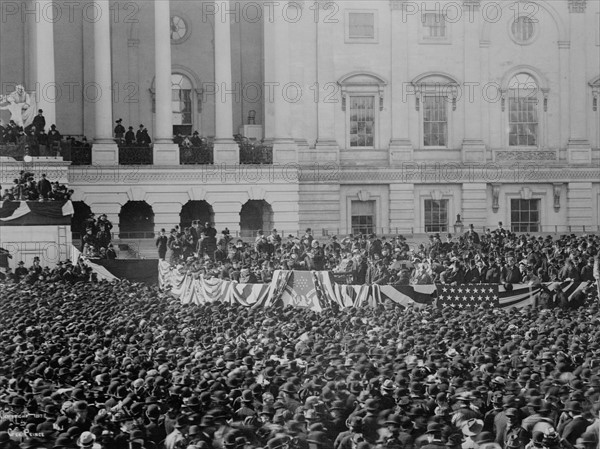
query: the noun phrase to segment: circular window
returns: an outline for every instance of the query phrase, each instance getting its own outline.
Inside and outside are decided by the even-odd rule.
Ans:
[[[170,33],[172,42],[177,43],[181,42],[187,37],[188,31],[188,27],[184,19],[178,16],[172,16],[170,24]]]
[[[525,16],[520,16],[513,21],[511,28],[512,37],[517,43],[522,44],[530,43],[534,36],[535,29],[533,21],[529,17]]]

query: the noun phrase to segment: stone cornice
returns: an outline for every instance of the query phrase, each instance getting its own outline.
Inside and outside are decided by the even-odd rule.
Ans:
[[[482,163],[464,163],[454,162],[440,163],[430,162],[428,163],[406,163],[394,169],[353,170],[341,169],[339,176],[339,183],[356,183],[371,184],[397,182],[437,184],[478,183],[548,183],[586,181],[594,181],[600,178],[600,168],[572,168],[561,166],[555,168],[541,167],[539,163],[531,162],[516,162],[512,164]],[[301,176],[301,182],[311,182],[310,176],[306,181],[303,172]]]
[[[387,167],[342,167],[333,163],[309,164],[304,165],[292,164],[266,166],[234,165],[183,167],[139,167],[135,166],[103,167],[71,167],[68,174],[69,184],[84,188],[95,184],[108,185],[130,185],[151,186],[180,184],[197,185],[238,184],[251,185],[264,184],[357,183],[364,184],[409,183],[445,184],[470,183],[564,183],[581,181],[590,182],[600,179],[600,168],[588,167],[578,168],[555,162],[551,167],[542,165],[538,162],[517,161],[509,163],[466,163],[450,162],[406,162],[393,168]]]
[[[76,185],[110,184],[141,185],[176,184],[200,185],[207,184],[257,184],[266,183],[276,184],[297,183],[299,178],[299,164],[254,165],[224,164],[189,166],[72,166],[69,170],[69,183]]]

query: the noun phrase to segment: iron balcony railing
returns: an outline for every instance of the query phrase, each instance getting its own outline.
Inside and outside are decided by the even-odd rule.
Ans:
[[[208,165],[214,163],[214,145],[210,142],[204,140],[200,146],[180,146],[180,165]]]

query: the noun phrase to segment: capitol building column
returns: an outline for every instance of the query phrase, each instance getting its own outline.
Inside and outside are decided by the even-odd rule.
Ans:
[[[170,21],[170,0],[154,0],[155,26],[155,73],[156,107],[153,156],[154,165],[179,165],[179,148],[173,141],[172,109],[171,54]]]
[[[215,99],[215,127],[214,164],[239,164],[239,147],[233,139],[233,95],[227,93],[233,90],[232,76],[231,45],[230,4],[229,0],[215,1],[214,30],[215,60],[215,83],[218,90]]]
[[[36,94],[37,109],[42,109],[46,122],[46,132],[49,130],[51,125],[56,123],[56,108],[57,92],[55,76],[54,24],[60,11],[54,12],[51,0],[36,0],[36,11],[40,12],[36,25],[35,45],[36,79],[36,84],[35,88]],[[38,114],[36,109],[34,114]]]
[[[96,19],[93,24],[94,46],[94,83],[99,92],[97,100],[94,104],[94,123],[95,135],[92,150],[92,161],[94,165],[118,165],[118,148],[112,137],[113,116],[112,111],[112,73],[110,23],[111,18],[108,0],[100,0],[95,3],[96,13]]]

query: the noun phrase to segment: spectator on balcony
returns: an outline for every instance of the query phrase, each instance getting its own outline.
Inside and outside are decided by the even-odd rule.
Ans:
[[[180,235],[176,233],[172,233],[172,237],[169,242],[168,246],[171,251],[170,263],[175,266],[179,261],[181,257],[182,253],[182,248],[183,248]]]
[[[98,219],[98,226],[102,224],[103,225],[105,226],[106,230],[110,232],[112,230],[113,226],[112,222],[108,220],[107,215],[105,214],[101,214]]]
[[[198,131],[194,131],[190,141],[191,141],[192,146],[197,147],[198,147],[202,146],[203,142],[203,140],[199,135]]]
[[[140,124],[138,129],[136,132],[136,141],[138,145],[140,144],[143,138],[142,136],[144,128],[144,124]]]
[[[39,109],[37,114],[33,119],[33,121],[31,127],[36,129],[36,130],[38,134],[45,131],[46,121],[44,116],[43,115],[43,110]]]
[[[42,174],[37,186],[39,194],[42,199],[48,199],[48,196],[52,190],[52,186],[49,180],[47,180],[46,175],[47,174]]]
[[[184,234],[182,238],[182,244],[183,258],[186,259],[194,254],[195,247],[195,243],[194,238],[189,227],[184,228]]]
[[[39,145],[42,146],[47,147],[48,145],[48,137],[44,130],[41,130],[37,135],[37,140]]]
[[[39,196],[39,195],[35,182],[33,179],[29,179],[25,185],[25,196],[28,201],[34,201],[38,200]]]
[[[521,282],[522,276],[521,272],[518,266],[516,265],[514,256],[510,254],[507,258],[507,264],[501,271],[500,284],[517,284]]]
[[[142,123],[136,133],[136,141],[138,146],[146,147],[150,145],[151,141],[150,137],[147,130]]]
[[[191,149],[193,145],[189,137],[188,136],[184,136],[179,146],[184,149]]]
[[[217,233],[216,229],[213,227],[212,226],[210,222],[206,222],[204,228],[203,233],[205,236],[215,238]]]
[[[37,136],[37,130],[33,125],[25,133],[26,137],[25,140],[25,144],[29,147],[31,156],[39,156],[39,146]]]
[[[110,232],[106,229],[106,227],[104,223],[99,223],[98,229],[99,227],[99,229],[96,235],[96,239],[97,243],[100,248],[106,248],[110,242],[111,240],[111,236]]]
[[[106,258],[109,260],[113,260],[117,259],[117,255],[113,245],[112,243],[109,243],[106,249]]]
[[[85,249],[85,248],[89,246],[93,246],[96,245],[97,241],[96,237],[93,232],[93,228],[89,227],[87,228],[86,229],[86,234],[82,237],[81,242],[81,250],[83,254]]]
[[[130,146],[134,145],[136,138],[136,136],[133,130],[134,128],[131,126],[129,126],[128,130],[125,134],[125,144],[126,146]]]
[[[47,135],[47,143],[49,148],[51,149],[56,147],[60,147],[60,141],[62,140],[62,136],[60,132],[56,129],[56,125],[52,124],[50,130]]]
[[[150,145],[152,142],[147,129],[145,127],[142,132],[142,136],[143,138],[142,142],[143,146],[150,146]]]
[[[116,122],[115,121],[116,125],[114,129],[115,141],[119,146],[123,141],[124,136],[126,131],[123,125],[122,124],[122,120],[120,117]]]
[[[5,131],[5,138],[6,142],[11,143],[17,143],[20,133],[21,128],[17,126],[15,122],[11,119]]]
[[[4,189],[4,191],[2,195],[2,201],[14,201],[15,199],[15,198],[11,190],[9,189]]]

